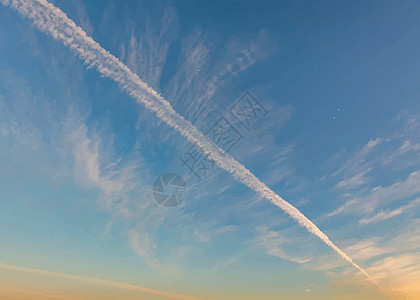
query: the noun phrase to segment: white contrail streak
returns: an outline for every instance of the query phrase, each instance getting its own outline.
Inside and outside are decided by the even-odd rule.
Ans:
[[[303,227],[316,236],[333,249],[343,258],[359,270],[378,286],[378,283],[363,269],[358,265],[345,253],[340,249],[313,223],[296,208],[274,192],[262,182],[239,162],[208,140],[206,136],[194,127],[191,122],[185,119],[174,110],[169,102],[144,82],[117,58],[104,49],[90,37],[63,12],[59,9],[45,0],[0,0],[4,6],[9,5],[16,10],[23,16],[33,20],[33,25],[41,31],[51,35],[54,39],[59,40],[76,52],[80,58],[91,68],[96,68],[102,75],[119,83],[122,89],[146,107],[156,113],[157,117],[161,119],[201,149],[223,169],[232,174],[238,180],[286,212]]]

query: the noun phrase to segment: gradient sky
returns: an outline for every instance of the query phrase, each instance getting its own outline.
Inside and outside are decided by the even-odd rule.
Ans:
[[[117,84],[85,66],[68,48],[32,27],[30,22],[8,7],[0,6],[0,191],[0,295],[2,299],[169,299],[187,296],[204,299],[420,299],[420,2],[412,1],[107,1],[52,1],[104,48],[117,57],[170,102],[174,109],[205,133],[223,116],[243,137],[228,152],[286,200],[298,208],[382,285],[380,290],[316,237],[311,235],[277,207],[263,199],[216,166],[198,180],[181,162],[192,145],[122,91]],[[162,173],[178,173],[187,181],[188,194],[181,204],[172,208],[162,207],[153,200],[152,187],[156,178]],[[247,129],[232,116],[228,109],[248,90],[268,112]]]

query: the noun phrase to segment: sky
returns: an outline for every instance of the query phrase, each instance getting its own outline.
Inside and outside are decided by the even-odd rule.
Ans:
[[[278,207],[206,157],[199,148],[125,90],[123,85],[83,63],[70,48],[31,25],[32,21],[13,10],[13,1],[1,1],[0,12],[0,284],[1,299],[325,299],[416,299],[420,298],[420,90],[418,82],[420,66],[420,4],[416,1],[139,1],[63,1],[49,1],[127,67],[226,154],[221,154],[235,159],[280,196],[297,208],[380,285],[376,284]],[[173,207],[158,204],[155,182],[168,173],[178,175],[188,188]],[[215,134],[222,124],[232,135],[222,139]],[[191,167],[198,154],[201,160]]]

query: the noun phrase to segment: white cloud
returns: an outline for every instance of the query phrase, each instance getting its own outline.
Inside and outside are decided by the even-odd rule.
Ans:
[[[123,165],[120,160],[107,164],[103,167],[101,163],[100,138],[97,136],[91,139],[88,135],[88,128],[83,122],[75,121],[74,117],[69,117],[65,128],[67,145],[71,148],[74,159],[75,166],[74,171],[76,182],[83,186],[93,186],[98,189],[101,193],[99,200],[104,207],[108,209],[118,204],[118,202],[123,201],[127,194],[135,189],[138,184],[139,177],[137,170],[140,164],[138,161],[130,161]],[[120,213],[126,216],[130,216],[130,212],[125,208],[121,207]]]
[[[375,242],[376,241],[367,239],[368,240],[364,240],[360,241],[353,245],[346,248],[345,247],[346,252],[347,252],[355,259],[363,261],[372,258],[389,252],[389,249],[388,249],[381,247],[377,247]]]
[[[209,242],[215,237],[219,235],[224,234],[230,232],[234,230],[234,226],[230,225],[226,225],[228,226],[216,227],[210,228],[205,231],[199,230],[198,229],[194,230],[194,235],[199,243],[205,243]]]
[[[418,151],[420,150],[420,143],[414,143],[414,144],[409,140],[405,140],[401,146],[393,153],[386,158],[383,163],[385,165],[389,164],[395,160],[398,157],[408,153],[413,152],[417,153],[417,155],[419,155]]]
[[[409,204],[402,206],[396,209],[384,211],[382,210],[373,216],[371,217],[367,217],[359,220],[360,225],[361,224],[366,224],[380,222],[389,219],[406,212],[413,208],[417,207],[420,202],[420,198],[417,198],[409,203]]]
[[[142,232],[135,230],[130,230],[128,233],[130,244],[137,254],[144,259],[149,265],[151,267],[155,269],[160,270],[162,267],[160,263],[151,253],[153,253],[152,248],[156,247],[154,243],[148,233]]]
[[[418,299],[420,296],[420,253],[414,253],[412,254],[404,254],[395,256],[391,256],[377,262],[367,268],[372,275],[386,288],[404,295],[406,299]]]
[[[369,168],[359,173],[350,178],[345,179],[339,182],[336,186],[336,187],[340,188],[349,187],[349,186],[353,187],[365,184],[367,183],[367,180],[365,176],[368,172],[372,170],[372,167]]]
[[[197,300],[201,299],[196,297],[186,295],[159,290],[148,288],[130,284],[107,280],[93,278],[69,274],[46,271],[42,270],[10,265],[0,263],[0,269],[3,269],[21,272],[31,273],[46,276],[84,283],[120,289],[137,292],[144,293],[151,295],[161,296],[170,299]]]
[[[285,253],[281,246],[283,244],[290,243],[289,239],[285,237],[280,235],[278,232],[269,230],[267,227],[258,227],[257,230],[259,242],[258,245],[264,247],[269,255],[275,256],[280,258],[301,264],[307,263],[311,260],[306,257],[297,257],[289,255]]]
[[[372,189],[366,195],[354,198],[347,201],[341,206],[332,212],[328,214],[329,217],[343,213],[350,213],[363,214],[371,212],[380,205],[385,205],[398,200],[402,200],[414,196],[420,192],[420,170],[413,172],[404,180],[394,183],[386,187],[379,186]]]
[[[345,162],[343,166],[336,171],[332,176],[335,176],[341,173],[358,173],[367,169],[366,165],[366,158],[372,151],[372,150],[383,142],[383,138],[378,137],[375,139],[370,139],[368,143],[359,151],[355,153],[352,157]]]
[[[339,182],[335,185],[334,189],[342,193],[349,200],[327,215],[331,216],[344,213],[353,214],[370,214],[377,208],[396,201],[409,200],[420,192],[420,179],[419,174],[420,158],[418,138],[418,132],[413,128],[407,128],[407,124],[414,120],[408,113],[404,111],[398,115],[395,132],[389,134],[385,137],[379,137],[372,139],[353,155],[346,159],[340,168],[333,174],[332,178],[339,178]],[[389,211],[381,211],[373,218],[372,222],[391,218],[406,211],[406,208]],[[402,169],[412,172],[408,177],[402,178]],[[375,187],[366,185],[375,181]],[[387,186],[381,185],[385,178]],[[366,217],[361,223],[369,222]],[[369,178],[365,175],[369,173]]]

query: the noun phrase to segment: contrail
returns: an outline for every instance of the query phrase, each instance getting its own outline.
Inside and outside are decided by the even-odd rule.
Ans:
[[[0,0],[5,7],[9,5],[23,16],[33,20],[33,25],[43,32],[62,42],[78,54],[79,58],[91,68],[96,68],[102,75],[119,83],[120,87],[148,109],[153,111],[158,117],[197,146],[223,169],[232,174],[234,178],[247,186],[283,210],[311,233],[315,235],[334,250],[343,258],[363,273],[366,277],[379,286],[377,282],[363,269],[358,265],[345,253],[339,248],[311,221],[296,208],[274,192],[240,163],[213,143],[203,134],[193,126],[191,122],[185,119],[173,109],[169,102],[143,81],[117,58],[104,49],[90,37],[61,10],[45,0]]]

